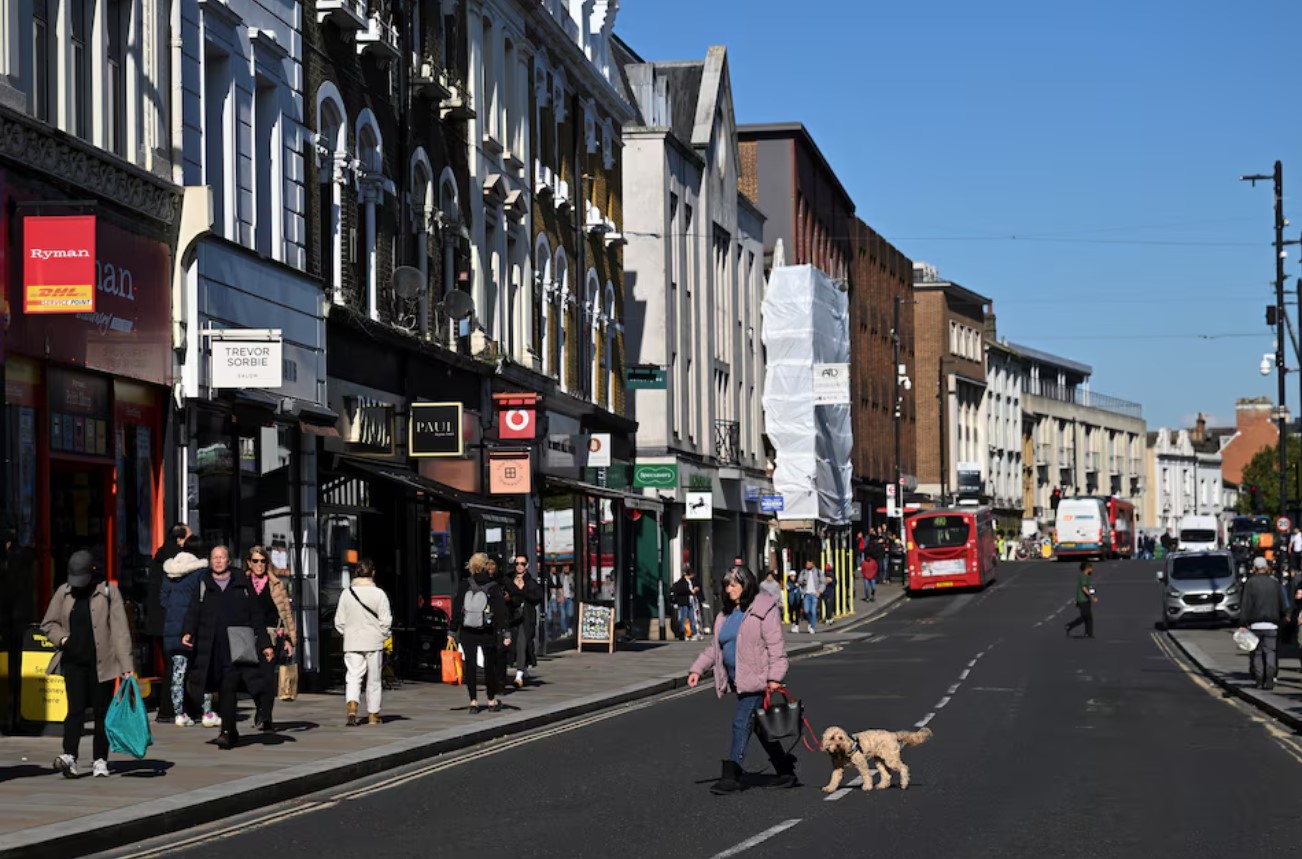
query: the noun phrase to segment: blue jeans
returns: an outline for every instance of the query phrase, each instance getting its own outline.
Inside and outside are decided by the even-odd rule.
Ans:
[[[811,631],[815,629],[818,615],[819,605],[819,599],[818,595],[808,594],[803,594],[803,605],[804,613],[808,626]]]
[[[739,693],[732,726],[732,739],[729,759],[739,765],[743,762],[752,730],[752,723],[755,712],[763,707],[764,693]]]
[[[677,606],[677,615],[680,631],[685,637],[688,633],[687,631],[692,619],[692,611],[691,606]],[[698,630],[692,629],[690,634],[698,634]]]
[[[875,595],[875,579],[863,579],[864,599],[872,599]]]

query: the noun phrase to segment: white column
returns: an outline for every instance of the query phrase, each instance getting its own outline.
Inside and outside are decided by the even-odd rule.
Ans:
[[[377,260],[376,245],[376,205],[374,191],[368,189],[365,206],[365,239],[364,252],[368,255],[367,274],[367,314],[370,319],[375,320],[379,319],[378,305],[376,264]]]

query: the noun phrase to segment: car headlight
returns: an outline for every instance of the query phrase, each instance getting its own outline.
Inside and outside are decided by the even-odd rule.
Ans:
[[[1177,589],[1168,587],[1166,590],[1166,596],[1173,598],[1178,598],[1182,596],[1183,592]]]

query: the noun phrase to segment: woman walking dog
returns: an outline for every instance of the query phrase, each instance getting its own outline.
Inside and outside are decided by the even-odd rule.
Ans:
[[[782,629],[780,605],[773,596],[759,591],[755,576],[745,567],[737,567],[729,571],[723,578],[723,609],[715,619],[711,644],[694,662],[687,679],[689,687],[695,687],[706,669],[713,668],[716,693],[720,699],[728,692],[737,694],[729,758],[723,761],[721,778],[709,789],[716,795],[741,791],[741,767],[749,741],[754,715],[763,705],[765,691],[780,689],[789,666]],[[770,783],[770,787],[792,787],[798,784],[795,773],[795,759],[778,744],[761,741],[779,777]]]

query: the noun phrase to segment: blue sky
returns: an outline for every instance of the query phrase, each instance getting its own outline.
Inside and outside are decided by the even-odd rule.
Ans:
[[[1085,5],[1023,0],[921,0],[911,3],[748,0],[624,0],[615,29],[641,56],[654,60],[699,58],[710,44],[727,45],[738,122],[804,121],[854,200],[860,216],[910,257],[935,264],[943,276],[993,298],[1001,336],[1093,365],[1093,390],[1141,402],[1150,427],[1182,425],[1200,411],[1232,423],[1235,397],[1275,395],[1276,379],[1258,373],[1262,353],[1273,349],[1273,333],[1264,324],[1264,306],[1273,300],[1272,197],[1268,184],[1251,187],[1237,176],[1271,172],[1275,159],[1284,161],[1286,239],[1302,236],[1302,79],[1294,58],[1302,32],[1302,1],[1099,0]],[[1301,275],[1299,248],[1291,248],[1286,268],[1290,293]],[[1298,378],[1289,375],[1288,403],[1297,414]]]

